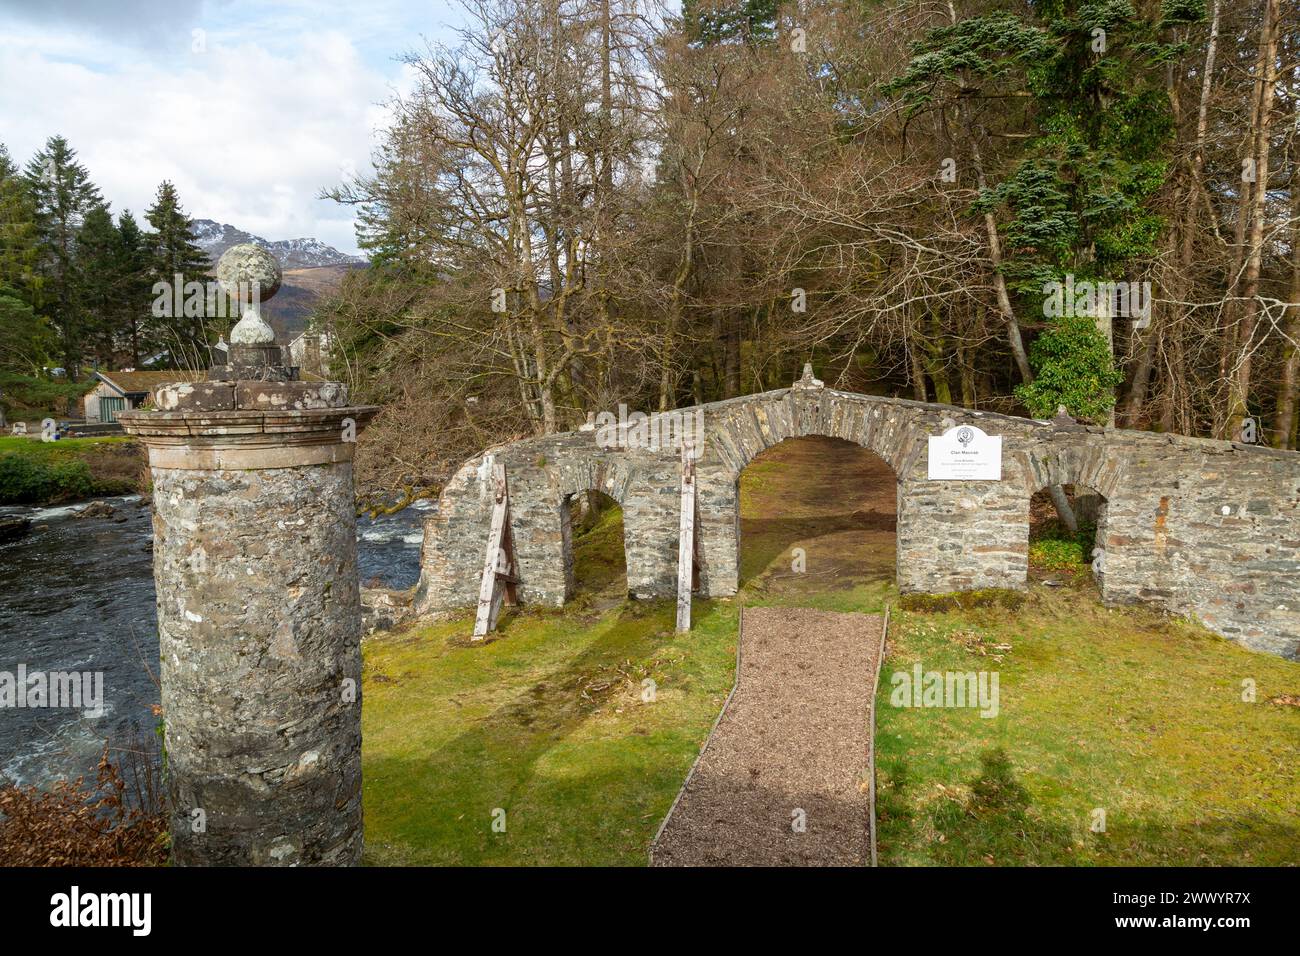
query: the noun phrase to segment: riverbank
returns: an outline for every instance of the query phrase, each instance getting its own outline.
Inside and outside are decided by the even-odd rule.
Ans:
[[[144,448],[135,439],[125,436],[108,436],[88,438],[67,438],[47,443],[36,436],[0,436],[0,505],[60,505],[96,498],[146,493],[150,485]]]

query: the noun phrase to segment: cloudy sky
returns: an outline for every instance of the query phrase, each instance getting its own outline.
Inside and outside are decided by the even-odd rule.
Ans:
[[[67,137],[115,213],[128,208],[141,217],[162,179],[174,181],[189,216],[223,221],[273,241],[310,235],[347,252],[357,252],[350,210],[315,197],[350,168],[368,170],[374,131],[386,125],[384,103],[410,83],[397,56],[423,46],[423,38],[447,42],[464,18],[453,0],[0,0],[0,139],[21,165],[54,133]]]

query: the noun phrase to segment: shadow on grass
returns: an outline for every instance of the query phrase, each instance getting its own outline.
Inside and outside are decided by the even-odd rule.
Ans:
[[[1017,780],[1007,753],[998,747],[980,754],[981,769],[964,794],[946,793],[922,810],[906,759],[895,759],[880,764],[877,809],[880,854],[883,865],[891,865],[893,847],[914,844],[917,830],[926,825],[935,837],[929,841],[928,862],[938,865],[1243,865],[1262,846],[1292,846],[1300,837],[1300,825],[1284,823],[1251,813],[1193,823],[1177,823],[1113,814],[1106,821],[1106,832],[1077,829],[1036,811],[1029,791]]]
[[[601,633],[578,653],[538,677],[509,689],[503,702],[487,714],[467,721],[462,731],[429,754],[373,757],[366,763],[368,807],[383,862],[554,864],[638,863],[706,734],[714,712],[704,708],[696,721],[641,702],[642,681],[652,677],[661,693],[698,691],[701,674],[655,655],[673,642],[674,604],[667,602],[628,602],[601,625]],[[720,610],[712,605],[697,606],[696,628],[718,627]],[[493,831],[493,813],[505,811],[506,832]]]

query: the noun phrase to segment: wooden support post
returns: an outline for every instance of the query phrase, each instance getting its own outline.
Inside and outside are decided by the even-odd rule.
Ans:
[[[696,502],[695,498],[696,478],[693,445],[689,442],[682,442],[681,508],[680,512],[678,570],[678,597],[676,627],[678,633],[688,632],[691,627],[691,597],[693,586],[697,583],[695,562],[696,550],[695,532]]]
[[[518,580],[510,518],[508,483],[504,463],[497,462],[493,464],[494,502],[479,596],[473,639],[480,640],[495,629],[503,601],[512,606],[518,603],[516,587]]]

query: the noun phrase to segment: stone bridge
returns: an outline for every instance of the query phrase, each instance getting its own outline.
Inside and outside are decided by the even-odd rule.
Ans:
[[[704,425],[697,464],[698,521],[702,544],[701,593],[708,597],[735,594],[738,584],[739,474],[756,455],[783,440],[816,434],[856,442],[889,463],[897,479],[897,585],[901,592],[939,593],[986,588],[1025,588],[1028,564],[1029,498],[1045,486],[1068,484],[1102,495],[1097,541],[1105,553],[1099,584],[1106,604],[1146,604],[1195,617],[1215,631],[1252,649],[1296,659],[1300,652],[1300,454],[1226,442],[1043,421],[831,390],[807,376],[793,387],[700,406],[667,415],[688,414]],[[611,496],[623,509],[628,593],[639,598],[673,596],[676,587],[681,459],[677,448],[608,447],[588,428],[499,446],[466,463],[443,489],[438,511],[427,520],[415,609],[423,613],[475,605],[491,516],[491,460],[503,462],[508,472],[521,601],[556,606],[574,593],[569,505],[576,494],[593,489]],[[1002,437],[1002,481],[928,480],[928,437],[964,423]]]

